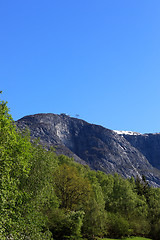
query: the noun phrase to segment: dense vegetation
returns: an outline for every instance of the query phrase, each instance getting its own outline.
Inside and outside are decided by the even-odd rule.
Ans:
[[[16,127],[11,115],[9,114],[6,102],[0,101],[0,240],[11,239],[30,239],[34,240],[47,239],[72,239],[77,240],[82,238],[93,239],[99,237],[121,238],[127,236],[143,236],[158,240],[160,235],[160,189],[151,187],[146,182],[145,177],[141,180],[138,178],[124,179],[120,176],[116,174],[112,176],[99,171],[92,171],[87,167],[74,162],[74,160],[64,156],[56,156],[53,149],[48,150],[36,142],[31,143],[29,135],[27,131],[20,132]]]

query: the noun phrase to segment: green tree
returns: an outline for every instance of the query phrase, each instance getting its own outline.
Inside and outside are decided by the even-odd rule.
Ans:
[[[26,197],[24,192],[20,187],[21,183],[28,175],[30,168],[29,160],[32,156],[32,150],[31,152],[32,147],[28,135],[21,136],[21,135],[17,130],[16,132],[16,127],[7,107],[7,102],[1,101],[0,104],[0,234],[1,234],[0,238],[4,239],[11,234],[15,236],[19,234],[14,230],[17,229],[20,216],[20,210],[22,203]]]
[[[41,209],[32,204],[33,193],[33,189],[30,184],[27,190],[26,184],[29,179],[33,165],[33,161],[35,154],[35,148],[31,145],[29,134],[26,132],[20,132],[17,128],[10,114],[7,106],[7,102],[1,101],[0,104],[0,239],[7,239],[11,238],[16,240],[21,239],[50,239],[51,233],[45,228],[45,218],[41,212]],[[36,188],[38,183],[33,186]],[[30,187],[32,188],[28,191]]]
[[[151,229],[150,233],[150,237],[156,240],[158,240],[160,235],[160,189],[158,188],[151,188],[150,191],[150,195],[148,199],[148,205],[149,207],[148,212],[148,216],[147,216],[150,221]]]
[[[103,194],[102,189],[98,181],[96,172],[89,170],[87,176],[92,186],[93,191],[90,199],[89,203],[85,209],[84,223],[82,227],[83,232],[86,237],[93,236],[98,236],[102,237],[106,235],[107,233],[107,214],[105,210],[105,203]]]
[[[114,177],[114,181],[112,193],[111,191],[108,198],[108,202],[106,202],[106,210],[116,213],[118,209],[118,211],[119,213],[125,216],[129,216],[131,212],[133,212],[136,205],[135,199],[136,201],[136,195],[132,190],[130,183],[128,181],[117,174],[115,174]]]
[[[49,209],[48,214],[47,212],[48,218],[48,225],[51,232],[52,232],[55,239],[77,239],[81,237],[81,229],[83,222],[84,214],[85,214],[83,210],[85,205],[87,205],[88,201],[89,201],[92,190],[91,185],[87,178],[83,177],[75,166],[68,165],[64,162],[57,170],[53,172],[54,185],[55,193],[59,200],[59,209]]]
[[[56,208],[59,206],[58,199],[55,193],[53,186],[54,185],[53,174],[56,170],[58,167],[58,160],[56,155],[53,149],[49,150],[45,149],[44,147],[39,144],[35,142],[33,146],[33,156],[29,174],[28,173],[28,178],[27,178],[25,183],[23,183],[23,187],[27,193],[29,193],[32,203],[35,202],[35,204],[43,209],[43,210],[49,208]]]
[[[89,199],[91,192],[91,186],[87,178],[82,177],[78,172],[78,170],[73,166],[68,166],[67,164],[63,164],[58,168],[60,169],[56,171],[54,175],[55,187],[55,191],[57,196],[60,200],[60,207],[67,210],[76,210],[80,208],[80,206],[86,204],[86,203]]]
[[[109,230],[108,228],[109,236],[112,237],[117,238],[121,238],[127,236],[129,236],[132,232],[131,228],[130,230],[130,225],[128,220],[123,217],[123,216],[118,213],[109,213],[108,216],[108,222],[109,228],[108,226]]]
[[[99,183],[102,189],[104,199],[105,203],[105,209],[108,209],[109,204],[111,196],[113,192],[114,182],[114,176],[109,174],[105,174],[104,172],[98,171],[97,171],[96,175]]]
[[[72,240],[80,239],[81,237],[81,229],[83,222],[84,212],[82,211],[67,211],[64,209],[59,209],[54,209],[48,213],[48,224],[49,228],[53,235],[54,239],[74,239]]]

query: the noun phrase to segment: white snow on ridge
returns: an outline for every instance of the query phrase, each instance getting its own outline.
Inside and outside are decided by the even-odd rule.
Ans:
[[[124,135],[122,134],[129,135],[141,135],[141,133],[129,131],[124,131],[112,130],[115,132],[120,135]]]
[[[114,132],[120,135],[138,135],[149,136],[150,134],[153,135],[160,135],[160,132],[156,133],[142,133],[144,134],[140,133],[131,131],[125,131],[113,130]]]

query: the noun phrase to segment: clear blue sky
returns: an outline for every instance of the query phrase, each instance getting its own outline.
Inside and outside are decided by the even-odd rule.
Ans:
[[[66,113],[72,116],[79,114],[80,118],[92,123],[102,125],[107,128],[118,130],[128,130],[140,132],[160,132],[160,0],[154,0],[42,0],[6,0],[0,2],[0,88],[3,92],[2,99],[8,102],[14,121],[26,115],[40,113]]]

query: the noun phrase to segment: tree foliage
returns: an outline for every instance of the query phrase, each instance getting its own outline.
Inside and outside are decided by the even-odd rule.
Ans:
[[[55,189],[56,195],[57,195],[60,201],[60,207],[69,210],[75,210],[82,205],[89,199],[91,191],[91,186],[88,180],[79,175],[77,168],[73,166],[69,166],[65,164],[62,164],[59,168],[57,172],[56,171],[54,175]]]
[[[37,190],[39,187],[38,181],[34,181],[37,174],[35,174],[31,182],[30,180],[35,163],[37,164],[42,156],[42,151],[40,152],[39,148],[32,145],[30,139],[29,135],[27,131],[23,132],[19,131],[16,126],[10,114],[7,106],[7,102],[1,101],[0,104],[0,239],[49,239],[51,235],[48,231],[44,231],[45,223],[45,217],[42,213],[39,202],[41,198],[39,194],[37,194]],[[36,152],[39,152],[39,156],[40,157],[36,158]],[[46,185],[41,179],[41,185]],[[46,156],[47,157],[49,153],[47,153]]]
[[[142,179],[138,178],[125,179],[117,174],[113,175],[103,173],[99,171],[92,171],[87,167],[74,162],[74,160],[62,155],[57,157],[53,149],[48,149],[38,143],[38,141],[32,142],[28,132],[17,129],[7,106],[7,102],[1,101],[0,104],[0,239],[5,240],[12,239],[39,240],[80,239],[84,237],[90,239],[97,237],[114,237],[119,238],[132,235],[150,237],[153,239],[158,240],[160,235],[160,189],[149,186],[143,175]]]
[[[7,103],[1,100],[0,105],[0,219],[1,239],[2,239],[11,234],[13,235],[14,229],[17,228],[18,223],[21,216],[21,210],[22,202],[25,201],[26,197],[25,193],[21,187],[22,182],[26,179],[30,170],[30,166],[29,161],[32,157],[31,144],[28,139],[28,135],[22,136],[17,130],[16,132],[16,127],[12,118],[8,111]]]

